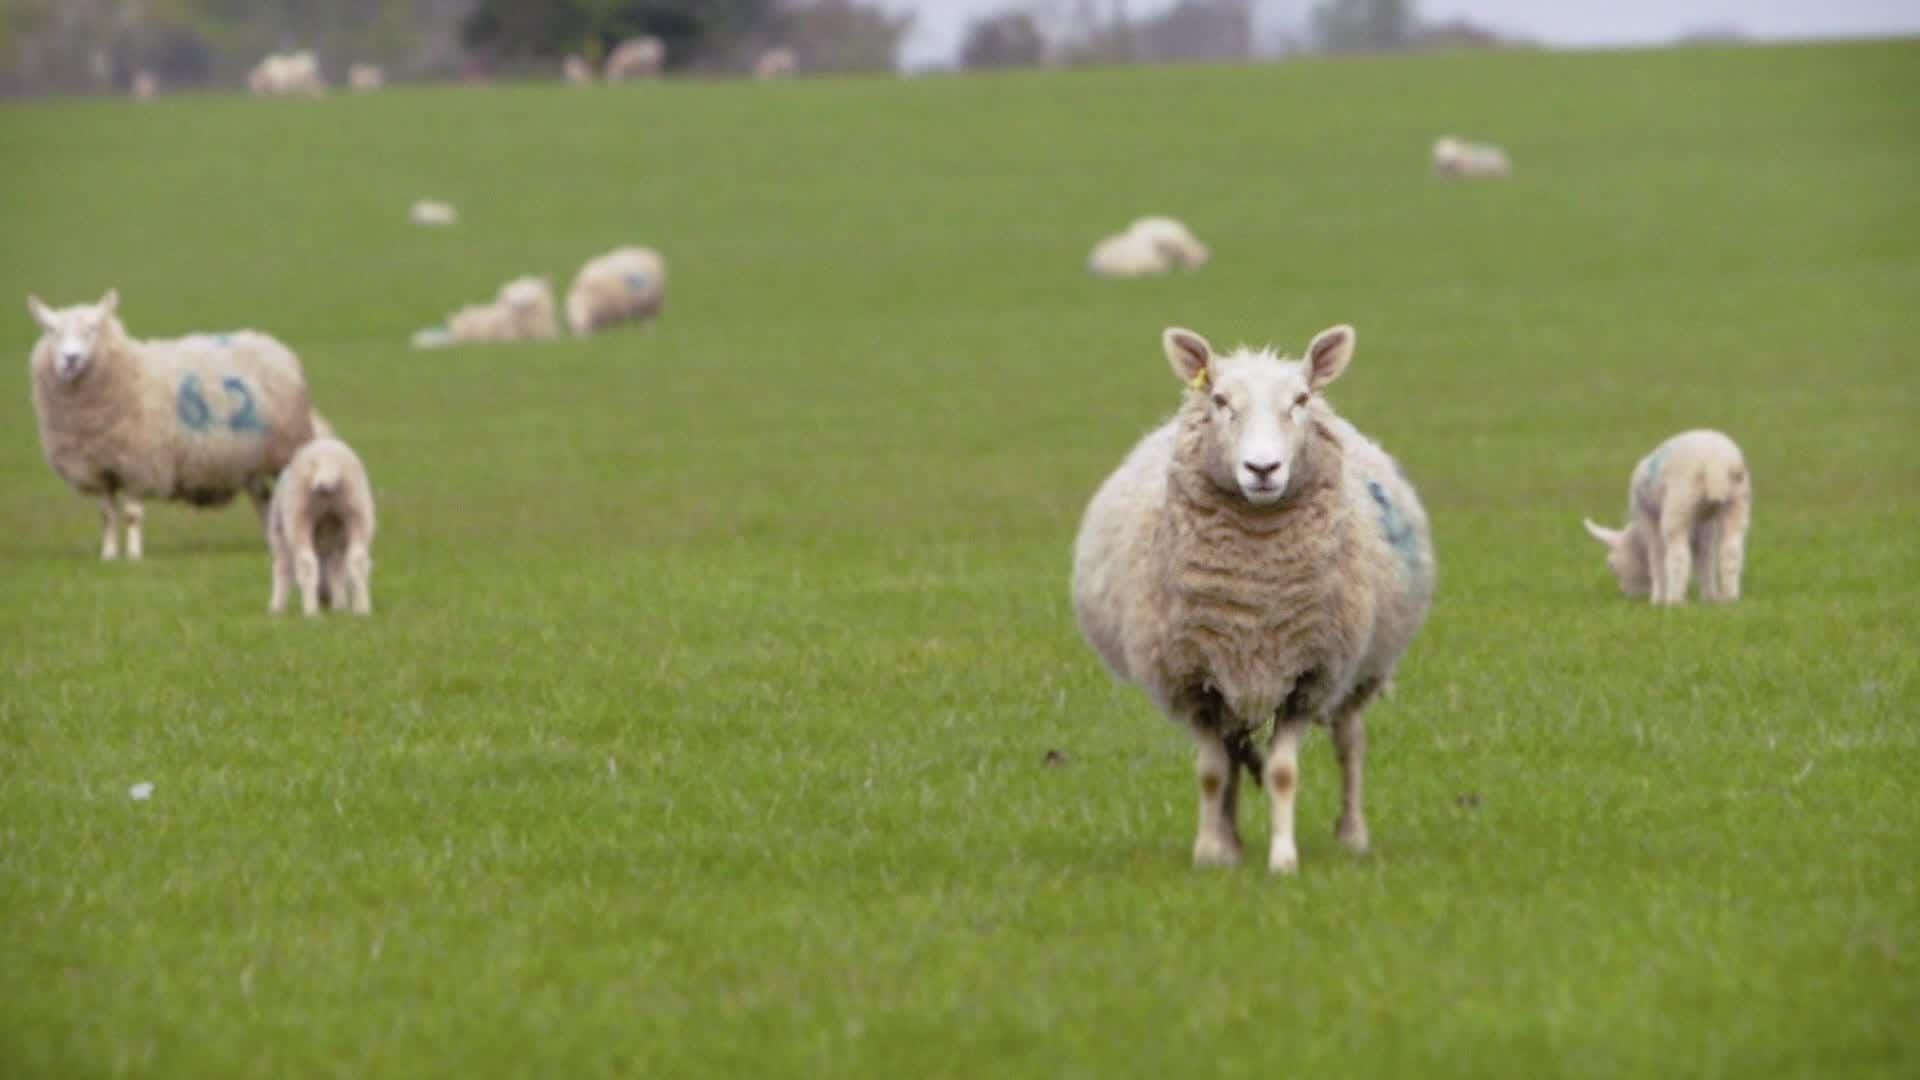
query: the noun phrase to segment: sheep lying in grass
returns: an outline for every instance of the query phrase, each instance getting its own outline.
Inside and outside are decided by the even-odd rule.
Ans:
[[[653,249],[642,247],[623,247],[589,260],[576,275],[569,290],[566,303],[567,322],[574,336],[584,337],[621,322],[651,319],[658,316],[663,307],[667,280],[664,259]]]
[[[250,331],[143,342],[132,339],[116,316],[118,293],[112,290],[97,304],[53,310],[31,296],[27,306],[43,331],[31,357],[33,396],[45,458],[59,475],[79,493],[101,497],[103,510],[102,559],[118,558],[120,522],[125,521],[127,558],[142,558],[143,499],[179,500],[200,506],[222,505],[244,490],[264,513],[273,479],[312,434],[314,416],[298,358],[274,337]]]
[[[457,344],[501,343],[554,339],[560,334],[552,288],[544,277],[524,276],[505,283],[492,302],[467,306],[453,313],[445,326],[423,330],[413,335],[414,348],[433,348]]]
[[[1210,260],[1210,251],[1183,222],[1165,216],[1148,216],[1135,220],[1126,231],[1104,238],[1093,250],[1088,259],[1088,270],[1099,276],[1126,278],[1164,274],[1174,269],[1196,270]]]
[[[374,495],[364,466],[353,450],[338,439],[326,438],[311,441],[298,451],[280,476],[273,493],[267,529],[273,576],[269,612],[276,615],[284,612],[289,590],[298,588],[305,616],[317,615],[322,605],[334,610],[348,608],[360,615],[371,614],[371,546],[375,531]]]
[[[248,76],[248,86],[251,93],[256,97],[304,96],[316,98],[324,96],[327,86],[315,54],[307,49],[285,54],[270,54],[257,63]]]
[[[1693,430],[1669,438],[1638,463],[1630,477],[1628,525],[1622,530],[1608,529],[1586,519],[1587,532],[1608,548],[1607,562],[1626,596],[1651,596],[1652,603],[1670,605],[1685,603],[1690,567],[1699,580],[1702,601],[1727,602],[1739,600],[1746,539],[1752,508],[1751,478],[1740,449],[1728,436],[1712,430]]]
[[[347,80],[350,91],[361,94],[381,91],[386,85],[385,71],[377,65],[365,63],[355,63],[349,67]]]
[[[1193,856],[1197,865],[1234,865],[1242,852],[1235,818],[1239,764],[1269,788],[1272,825],[1268,868],[1284,874],[1298,865],[1293,823],[1300,743],[1312,721],[1330,725],[1343,775],[1344,800],[1336,835],[1350,850],[1365,851],[1369,839],[1362,806],[1365,707],[1384,687],[1426,617],[1436,576],[1427,519],[1413,488],[1388,454],[1335,414],[1320,392],[1348,366],[1357,335],[1340,325],[1315,336],[1302,362],[1244,348],[1219,356],[1198,333],[1169,328],[1164,350],[1187,391],[1177,416],[1143,439],[1092,498],[1076,540],[1072,594],[1081,632],[1115,674],[1143,688],[1164,712],[1187,727],[1198,745],[1199,821]],[[1253,744],[1272,723],[1263,756]]]
[[[428,227],[445,227],[457,224],[459,220],[459,212],[455,206],[444,201],[429,199],[422,199],[416,201],[409,209],[408,219],[411,224]]]
[[[603,69],[603,77],[609,82],[657,77],[661,73],[665,60],[665,43],[659,38],[648,35],[624,40],[609,54]]]
[[[1469,142],[1450,136],[1443,136],[1435,142],[1433,150],[1433,168],[1440,176],[1466,178],[1505,178],[1511,175],[1511,165],[1505,150],[1495,145]]]

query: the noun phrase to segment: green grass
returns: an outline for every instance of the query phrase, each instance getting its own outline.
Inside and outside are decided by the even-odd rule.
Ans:
[[[247,512],[152,511],[145,564],[99,564],[94,511],[43,466],[21,375],[0,410],[0,1075],[499,1075],[1913,1075],[1920,1067],[1920,433],[1919,43],[1839,47],[1568,56],[1532,54],[924,81],[407,91],[315,105],[212,97],[0,108],[0,297],[77,302],[117,285],[136,334],[259,325],[296,345],[323,408],[370,463],[382,511],[373,620],[269,620],[267,556]],[[1156,341],[1165,324],[1294,348],[1339,320],[1361,328],[1359,356],[1334,399],[1407,463],[1434,515],[1443,579],[1431,622],[1373,720],[1370,858],[1350,858],[1331,839],[1337,779],[1324,736],[1308,747],[1299,879],[1190,870],[1193,795],[1188,743],[1078,641],[1066,599],[1069,542],[1085,498],[1178,394]],[[1658,611],[1619,598],[1578,518],[1618,519],[1630,465],[1663,436],[1699,424],[1734,432],[1758,477],[1747,599],[1735,608]],[[665,321],[584,344],[409,354],[406,333],[526,270],[566,277],[586,256],[626,240],[657,244],[673,262]],[[1148,210],[1184,216],[1216,250],[1204,273],[1135,284],[1092,281],[1079,267],[1093,239]],[[1443,130],[1502,140],[1519,166],[1510,184],[1447,185],[1425,173],[1428,143]],[[463,207],[457,230],[408,229],[405,206],[431,194]],[[23,371],[34,328],[18,308],[5,335]]]

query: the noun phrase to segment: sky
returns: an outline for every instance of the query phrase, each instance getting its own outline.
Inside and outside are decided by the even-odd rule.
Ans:
[[[1555,46],[1594,47],[1661,43],[1688,31],[1708,27],[1737,27],[1754,38],[1773,39],[1920,34],[1920,0],[1516,0],[1422,0],[1418,8],[1426,19],[1438,21],[1464,16],[1489,26]],[[1026,0],[880,0],[890,10],[914,12],[917,23],[904,51],[909,68],[951,64],[968,21],[1013,6],[1025,6]],[[1314,0],[1257,0],[1263,29],[1299,25]],[[1123,0],[1126,11],[1137,18],[1164,10],[1173,0]]]

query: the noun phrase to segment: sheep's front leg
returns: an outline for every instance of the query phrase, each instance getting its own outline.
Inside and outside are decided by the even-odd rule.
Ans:
[[[143,559],[143,539],[144,505],[138,499],[122,496],[122,514],[126,524],[126,551],[128,559],[137,561]]]
[[[1308,727],[1307,719],[1283,715],[1276,722],[1276,728],[1270,743],[1265,765],[1272,819],[1269,864],[1270,872],[1288,874],[1297,871],[1298,858],[1295,836],[1295,799],[1299,778],[1299,748]]]
[[[1242,850],[1237,828],[1237,798],[1239,775],[1216,724],[1207,722],[1208,714],[1204,711],[1187,719],[1197,746],[1196,772],[1200,790],[1197,834],[1192,859],[1197,867],[1238,866]]]
[[[109,492],[101,498],[103,533],[101,547],[101,559],[107,561],[116,560],[119,556],[119,538],[120,514],[117,494]]]
[[[319,615],[319,593],[321,574],[320,560],[311,545],[303,545],[296,548],[294,555],[294,572],[300,590],[304,615],[311,617]]]
[[[1365,853],[1369,848],[1369,834],[1363,811],[1363,772],[1366,744],[1366,732],[1363,712],[1365,699],[1354,705],[1348,705],[1333,721],[1332,734],[1342,774],[1343,797],[1341,813],[1336,826],[1336,836],[1340,843],[1354,853]]]

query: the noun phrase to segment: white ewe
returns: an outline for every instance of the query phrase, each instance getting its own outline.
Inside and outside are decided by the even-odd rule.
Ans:
[[[334,610],[348,608],[360,615],[371,614],[371,547],[375,531],[374,495],[364,466],[353,450],[338,439],[322,438],[302,446],[279,477],[272,498],[267,529],[272,568],[271,614],[284,612],[289,589],[298,588],[305,616],[317,615],[322,605]]]
[[[127,557],[142,558],[143,499],[179,500],[200,506],[220,506],[245,490],[264,513],[274,476],[312,436],[314,416],[299,359],[269,335],[248,331],[147,342],[132,340],[116,316],[117,292],[111,290],[99,303],[53,310],[31,296],[27,306],[43,330],[31,357],[33,396],[44,453],[50,465],[75,491],[101,497],[104,517],[102,559],[119,557],[119,525],[125,517]]]
[[[1413,489],[1390,456],[1336,415],[1319,393],[1347,367],[1357,335],[1341,325],[1315,337],[1303,362],[1242,348],[1222,357],[1190,330],[1168,329],[1163,338],[1168,360],[1187,389],[1177,416],[1144,438],[1092,498],[1077,538],[1072,593],[1082,633],[1115,674],[1142,687],[1164,712],[1187,727],[1198,745],[1199,822],[1193,857],[1197,865],[1237,864],[1241,849],[1236,820],[1238,763],[1269,789],[1272,829],[1268,866],[1277,873],[1297,868],[1294,817],[1299,744],[1312,721],[1331,726],[1345,791],[1336,835],[1352,851],[1369,845],[1362,801],[1365,707],[1384,688],[1427,615],[1435,574],[1427,517]],[[1253,745],[1272,724],[1264,755]]]
[[[1666,440],[1636,465],[1629,484],[1629,520],[1625,529],[1613,531],[1586,519],[1587,532],[1608,548],[1607,561],[1626,596],[1650,596],[1653,604],[1676,605],[1686,601],[1690,567],[1699,579],[1702,601],[1729,602],[1739,600],[1747,534],[1752,510],[1751,477],[1739,447],[1725,433],[1694,429]]]
[[[567,322],[574,335],[583,337],[620,322],[651,319],[659,315],[663,307],[667,282],[665,260],[653,249],[642,247],[623,247],[589,260],[575,276],[567,296]]]

